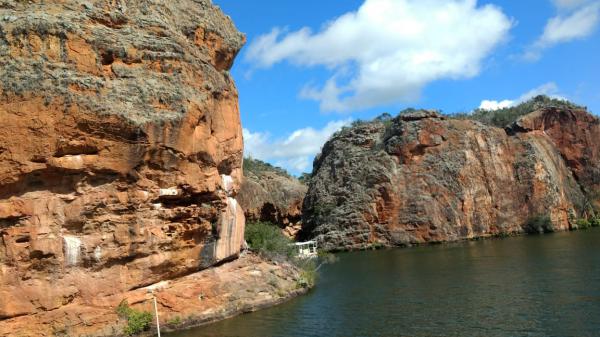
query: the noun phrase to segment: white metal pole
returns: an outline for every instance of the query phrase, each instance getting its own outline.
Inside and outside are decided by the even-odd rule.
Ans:
[[[156,297],[153,292],[152,292],[154,304],[155,313],[157,329],[158,337],[161,337],[160,331],[159,318],[158,314],[157,305]]]

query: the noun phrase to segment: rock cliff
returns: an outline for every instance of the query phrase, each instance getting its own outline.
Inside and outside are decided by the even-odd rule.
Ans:
[[[244,158],[244,178],[237,198],[244,211],[247,221],[257,221],[270,222],[282,228],[284,234],[295,239],[301,228],[301,211],[303,200],[307,190],[307,186],[281,169],[255,159]]]
[[[303,236],[317,238],[325,249],[356,249],[379,245],[392,246],[457,240],[515,233],[566,230],[573,227],[575,219],[585,213],[590,204],[598,203],[600,174],[598,167],[600,124],[598,118],[578,107],[544,105],[523,116],[506,128],[496,127],[465,118],[451,118],[432,111],[409,111],[392,118],[360,123],[337,133],[325,144],[321,154],[315,159],[313,174],[303,208],[304,215]]]
[[[244,40],[229,18],[207,0],[155,1],[125,0],[40,0],[24,1],[0,0],[0,135],[0,336],[47,336],[58,330],[70,335],[113,335],[114,308],[129,292],[157,282],[183,276],[237,256],[243,243],[244,215],[234,198],[241,182],[243,145],[236,89],[228,71]]]

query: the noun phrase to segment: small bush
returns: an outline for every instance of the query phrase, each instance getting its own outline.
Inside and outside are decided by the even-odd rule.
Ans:
[[[140,311],[130,308],[126,300],[123,300],[116,309],[116,311],[120,317],[127,320],[127,324],[122,332],[127,336],[131,336],[147,330],[149,329],[152,321],[152,313],[145,311]]]
[[[177,316],[168,321],[167,324],[175,326],[180,325],[182,321],[181,317]]]
[[[590,221],[590,225],[593,227],[600,227],[600,216],[593,216]]]
[[[584,218],[581,218],[576,221],[577,230],[578,229],[586,229],[592,226],[589,220]]]
[[[299,278],[296,285],[297,288],[312,288],[316,284],[317,276],[317,271],[318,267],[316,265],[316,261],[313,259],[296,259],[293,263],[301,269]]]
[[[276,225],[266,222],[252,222],[246,224],[245,239],[250,247],[250,249],[264,256],[272,259],[277,258],[291,258],[294,254],[294,248],[290,239],[286,237]]]

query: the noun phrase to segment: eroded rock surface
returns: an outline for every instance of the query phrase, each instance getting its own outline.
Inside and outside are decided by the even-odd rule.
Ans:
[[[158,282],[183,276],[237,256],[243,243],[244,215],[235,198],[242,176],[242,137],[236,89],[228,71],[244,40],[229,18],[207,0],[157,1],[119,0],[0,1],[0,145],[0,336],[52,335],[53,331],[66,331],[68,335],[107,333],[101,329],[113,316],[97,315],[98,310],[112,310],[127,292]],[[15,328],[35,327],[35,334]]]
[[[147,288],[153,288],[157,299],[157,305],[160,315],[162,332],[202,325],[277,304],[308,291],[298,268],[288,263],[276,263],[267,261],[255,255],[248,253],[231,262],[174,279],[155,284],[150,287],[137,288],[124,294],[122,298],[135,310],[153,312],[153,299]],[[0,334],[8,336],[87,336],[92,335],[111,336],[120,336],[128,321],[119,318],[114,307],[106,306],[91,307],[76,301],[60,307],[45,315],[40,315],[36,325],[26,320],[15,320],[11,326],[0,324]],[[45,326],[59,320],[67,320],[74,323],[68,328],[56,324],[49,333]],[[156,331],[146,331],[145,336],[156,336]]]
[[[524,116],[508,129],[484,125],[472,120],[448,118],[431,111],[413,111],[388,120],[378,120],[341,131],[325,144],[321,154],[315,159],[313,175],[303,208],[304,214],[303,235],[317,238],[325,249],[355,249],[379,245],[390,246],[447,241],[524,232],[565,230],[571,228],[575,219],[583,213],[588,202],[598,202],[599,120],[584,110],[547,107]],[[548,221],[539,221],[546,216]]]
[[[301,229],[302,207],[303,200],[307,190],[307,186],[281,169],[273,167],[259,160],[246,158],[244,164],[244,178],[237,199],[245,211],[247,221],[257,221],[270,222],[282,228],[284,234],[291,238],[295,238]]]

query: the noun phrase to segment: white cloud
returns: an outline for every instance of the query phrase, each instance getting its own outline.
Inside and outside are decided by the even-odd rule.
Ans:
[[[541,95],[545,95],[557,99],[567,100],[564,96],[559,95],[559,90],[557,85],[553,82],[548,82],[537,87],[523,94],[519,97],[514,99],[496,100],[482,100],[479,109],[488,110],[496,110],[509,107],[515,106],[536,96]]]
[[[323,111],[343,111],[356,110],[394,102],[415,100],[424,86],[435,80],[469,78],[477,75],[480,71],[482,62],[507,35],[512,23],[499,8],[492,5],[477,6],[477,0],[366,0],[356,12],[349,12],[328,23],[321,31],[314,33],[308,27],[289,33],[277,28],[251,42],[245,57],[259,67],[268,67],[285,60],[300,66],[325,66],[333,73],[322,87],[306,86],[301,93],[301,97],[318,100]]]
[[[500,101],[492,100],[483,100],[480,105],[478,109],[489,110],[496,110],[513,106],[515,101],[511,100],[504,100]]]
[[[586,4],[589,1],[583,1],[564,0],[555,2],[559,8],[574,9],[564,14],[557,15],[549,19],[542,34],[525,54],[525,58],[529,60],[536,60],[540,58],[543,50],[558,44],[588,37],[594,32],[600,21],[600,1],[596,1]]]
[[[539,40],[539,43],[543,45],[551,45],[576,39],[585,37],[591,34],[597,25],[600,17],[600,3],[594,3],[580,9],[565,17],[558,16],[551,18],[548,22],[542,35]]]
[[[254,158],[272,162],[293,172],[298,173],[310,171],[313,158],[332,134],[351,122],[351,118],[346,120],[335,121],[329,122],[323,129],[315,129],[310,127],[299,129],[293,132],[288,136],[282,139],[272,139],[268,133],[256,132],[252,132],[243,128],[244,143],[245,147],[245,155]]]

